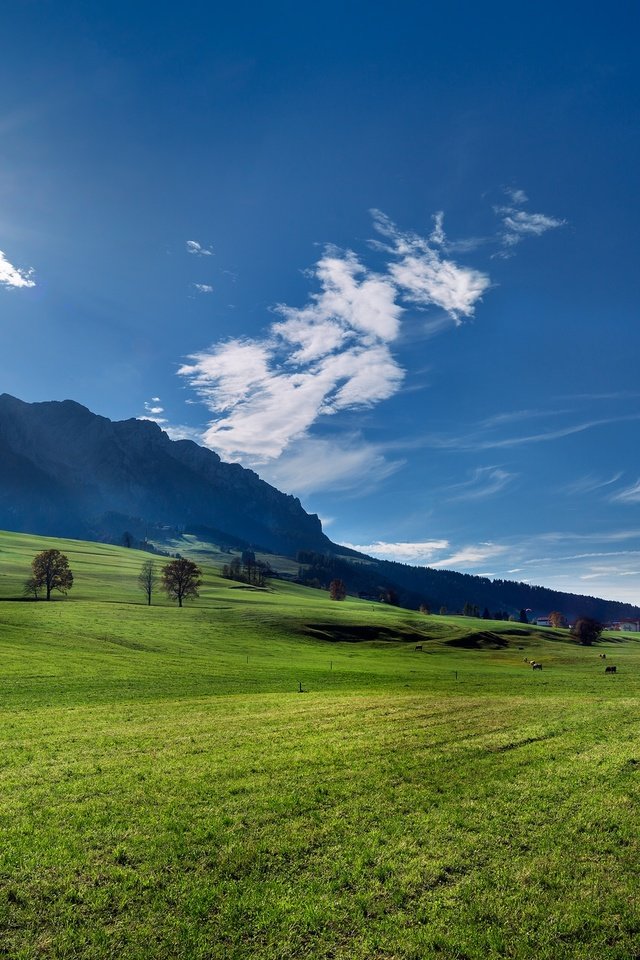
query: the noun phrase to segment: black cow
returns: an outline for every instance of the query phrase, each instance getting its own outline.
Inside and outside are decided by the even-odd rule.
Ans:
[[[605,666],[605,674],[614,674],[618,671],[615,665]]]

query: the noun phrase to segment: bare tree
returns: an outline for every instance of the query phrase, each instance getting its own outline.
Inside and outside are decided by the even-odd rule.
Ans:
[[[73,585],[73,575],[69,567],[68,558],[57,549],[44,550],[36,556],[32,563],[33,579],[37,587],[45,589],[47,602],[49,600],[53,589],[65,594]]]
[[[35,577],[30,577],[25,580],[23,590],[23,597],[27,598],[31,598],[37,601],[39,599],[41,587]]]
[[[149,606],[151,605],[152,595],[155,589],[157,581],[155,570],[155,566],[152,560],[146,560],[142,566],[138,578],[138,583],[139,587],[145,594],[147,598],[147,602]]]
[[[183,599],[199,597],[198,588],[202,582],[201,570],[195,562],[181,557],[170,562],[163,567],[162,572],[163,588],[169,597],[178,601],[179,608],[183,606]]]

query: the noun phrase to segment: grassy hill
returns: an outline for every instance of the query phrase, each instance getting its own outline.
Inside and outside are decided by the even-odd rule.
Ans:
[[[640,911],[637,898],[640,642],[611,636],[594,648],[577,648],[565,633],[500,622],[434,617],[351,599],[336,604],[324,593],[277,581],[263,591],[225,581],[207,567],[200,599],[179,609],[159,594],[149,609],[135,581],[146,554],[117,547],[0,533],[0,956],[28,960],[39,958],[341,958],[628,958],[640,954]],[[18,601],[34,553],[58,545],[69,557],[76,581],[69,597],[47,603]],[[617,676],[605,676],[601,653],[618,666]],[[523,657],[540,659],[544,670],[533,674]]]

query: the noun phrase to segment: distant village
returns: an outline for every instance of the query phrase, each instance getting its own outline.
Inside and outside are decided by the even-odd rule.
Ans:
[[[603,624],[603,628],[607,630],[625,632],[640,632],[640,619],[622,619]],[[538,626],[544,626],[551,627],[555,625],[549,616],[545,617],[537,617],[532,622]],[[568,622],[564,625],[571,627],[571,623]]]

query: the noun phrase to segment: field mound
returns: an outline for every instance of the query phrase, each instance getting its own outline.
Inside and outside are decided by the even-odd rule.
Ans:
[[[463,636],[450,639],[445,641],[445,645],[463,649],[503,649],[509,647],[509,635],[505,634],[500,634],[489,631],[478,631],[463,635]]]
[[[429,639],[424,634],[373,625],[358,625],[327,623],[312,623],[305,626],[305,633],[317,639],[334,642],[390,641],[423,643]]]

